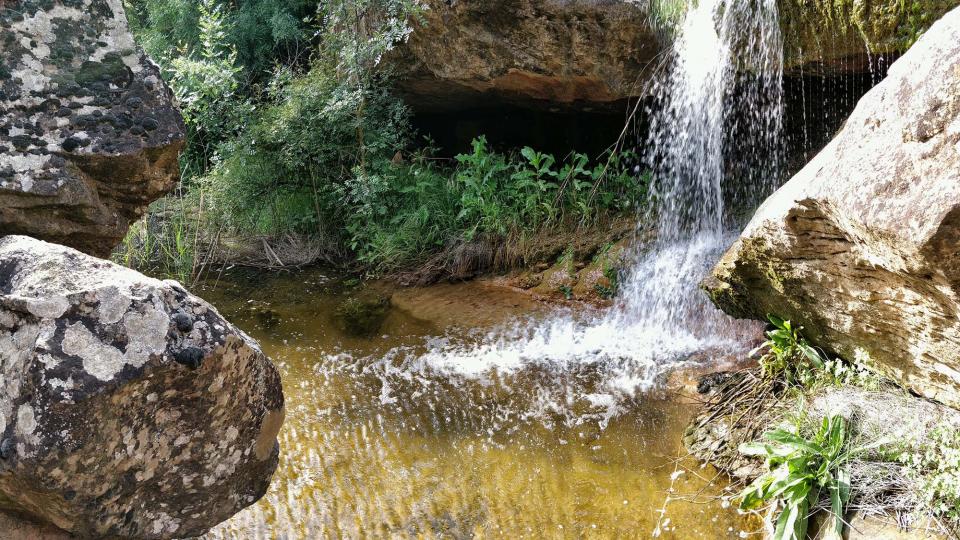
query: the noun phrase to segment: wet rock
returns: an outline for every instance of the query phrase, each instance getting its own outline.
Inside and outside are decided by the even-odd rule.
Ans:
[[[277,434],[283,417],[284,403],[278,372],[253,340],[224,320],[211,306],[187,292],[177,282],[153,280],[133,271],[70,249],[22,236],[0,238],[0,439],[0,504],[82,537],[168,538],[196,536],[259,499],[266,491],[278,460]],[[182,319],[188,313],[192,328]]]
[[[960,209],[960,7],[939,20],[890,70],[888,77],[862,99],[836,138],[790,181],[763,204],[734,246],[725,254],[704,285],[716,304],[732,316],[762,319],[770,312],[802,326],[804,335],[827,352],[865,364],[926,397],[960,407]]]
[[[90,254],[105,256],[121,241],[130,223],[140,216],[148,204],[173,188],[178,178],[177,159],[186,131],[169,89],[163,84],[158,67],[136,49],[120,0],[51,0],[0,5],[0,45],[4,49],[0,66],[0,125],[14,147],[0,154],[0,171],[7,171],[0,179],[0,234],[24,234],[74,247]],[[140,135],[112,128],[129,124],[133,116],[148,118]]]

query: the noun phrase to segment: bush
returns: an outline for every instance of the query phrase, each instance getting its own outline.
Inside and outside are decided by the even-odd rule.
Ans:
[[[406,105],[391,91],[390,73],[380,64],[384,55],[410,35],[410,20],[420,15],[421,3],[415,0],[333,0],[312,8],[302,1],[248,0],[244,2],[163,0],[129,0],[128,9],[133,27],[145,48],[158,59],[180,103],[188,128],[188,146],[180,162],[185,185],[205,216],[193,239],[225,235],[310,236],[375,272],[388,272],[415,265],[455,246],[475,242],[491,244],[553,226],[575,227],[592,224],[611,213],[632,212],[644,199],[649,176],[638,176],[631,168],[637,157],[631,153],[607,154],[594,163],[584,154],[572,153],[563,161],[526,147],[517,153],[494,153],[483,136],[473,141],[472,151],[449,161],[435,159],[429,143],[418,148]]]

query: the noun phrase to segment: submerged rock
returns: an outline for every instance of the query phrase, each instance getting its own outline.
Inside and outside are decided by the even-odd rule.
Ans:
[[[178,180],[177,158],[184,141],[184,124],[156,65],[138,50],[129,31],[121,0],[51,0],[0,3],[0,180],[0,234],[24,234],[71,246],[97,256],[105,256],[121,241],[131,222],[138,218],[148,204],[173,188]]]
[[[732,316],[761,319],[771,313],[803,326],[803,334],[828,352],[864,363],[923,395],[960,407],[960,203],[960,7],[939,20],[890,70],[888,77],[862,99],[836,138],[790,181],[763,204],[734,246],[725,254],[704,285],[716,304]]]
[[[335,310],[333,316],[335,323],[340,330],[352,336],[367,337],[374,335],[380,330],[389,313],[391,305],[389,297],[380,295],[374,292],[365,292],[346,298]]]
[[[97,537],[173,538],[198,535],[259,499],[267,489],[278,460],[277,436],[285,410],[279,374],[252,339],[225,321],[210,305],[186,292],[176,281],[159,281],[67,248],[20,236],[0,238],[0,506],[30,515],[78,535]]]

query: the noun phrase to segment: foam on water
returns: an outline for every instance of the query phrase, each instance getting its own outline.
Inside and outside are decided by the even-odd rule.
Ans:
[[[657,104],[651,110],[651,130],[645,153],[654,172],[650,210],[639,218],[641,227],[653,224],[657,238],[651,245],[638,246],[617,304],[602,315],[585,318],[563,312],[544,321],[519,322],[470,342],[438,340],[415,363],[475,377],[493,370],[515,370],[531,364],[548,365],[560,371],[581,363],[603,363],[608,369],[610,390],[631,391],[648,389],[665,370],[697,356],[699,360],[744,353],[757,325],[732,320],[714,308],[697,285],[736,235],[725,227],[725,199],[747,206],[766,194],[779,176],[778,152],[782,111],[782,47],[775,0],[704,0],[688,8],[685,20],[678,29],[668,70],[653,89]],[[732,148],[743,163],[730,165]],[[731,189],[730,181],[741,184]]]

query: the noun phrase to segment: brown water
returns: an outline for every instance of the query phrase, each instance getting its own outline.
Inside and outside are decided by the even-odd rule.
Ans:
[[[549,309],[520,294],[476,283],[398,293],[394,307],[374,337],[352,337],[338,330],[332,315],[348,293],[317,270],[297,274],[224,278],[200,292],[234,322],[257,339],[282,372],[287,403],[287,420],[280,435],[281,461],[269,493],[260,502],[209,533],[208,538],[648,538],[659,528],[662,538],[736,538],[747,525],[720,497],[722,486],[707,484],[715,474],[686,459],[676,466],[682,432],[692,406],[667,390],[620,397],[615,407],[593,393],[605,375],[600,365],[558,368],[542,365],[469,377],[425,368],[415,361],[430,336],[469,340],[477,329],[507,322],[516,315],[545,314]]]

